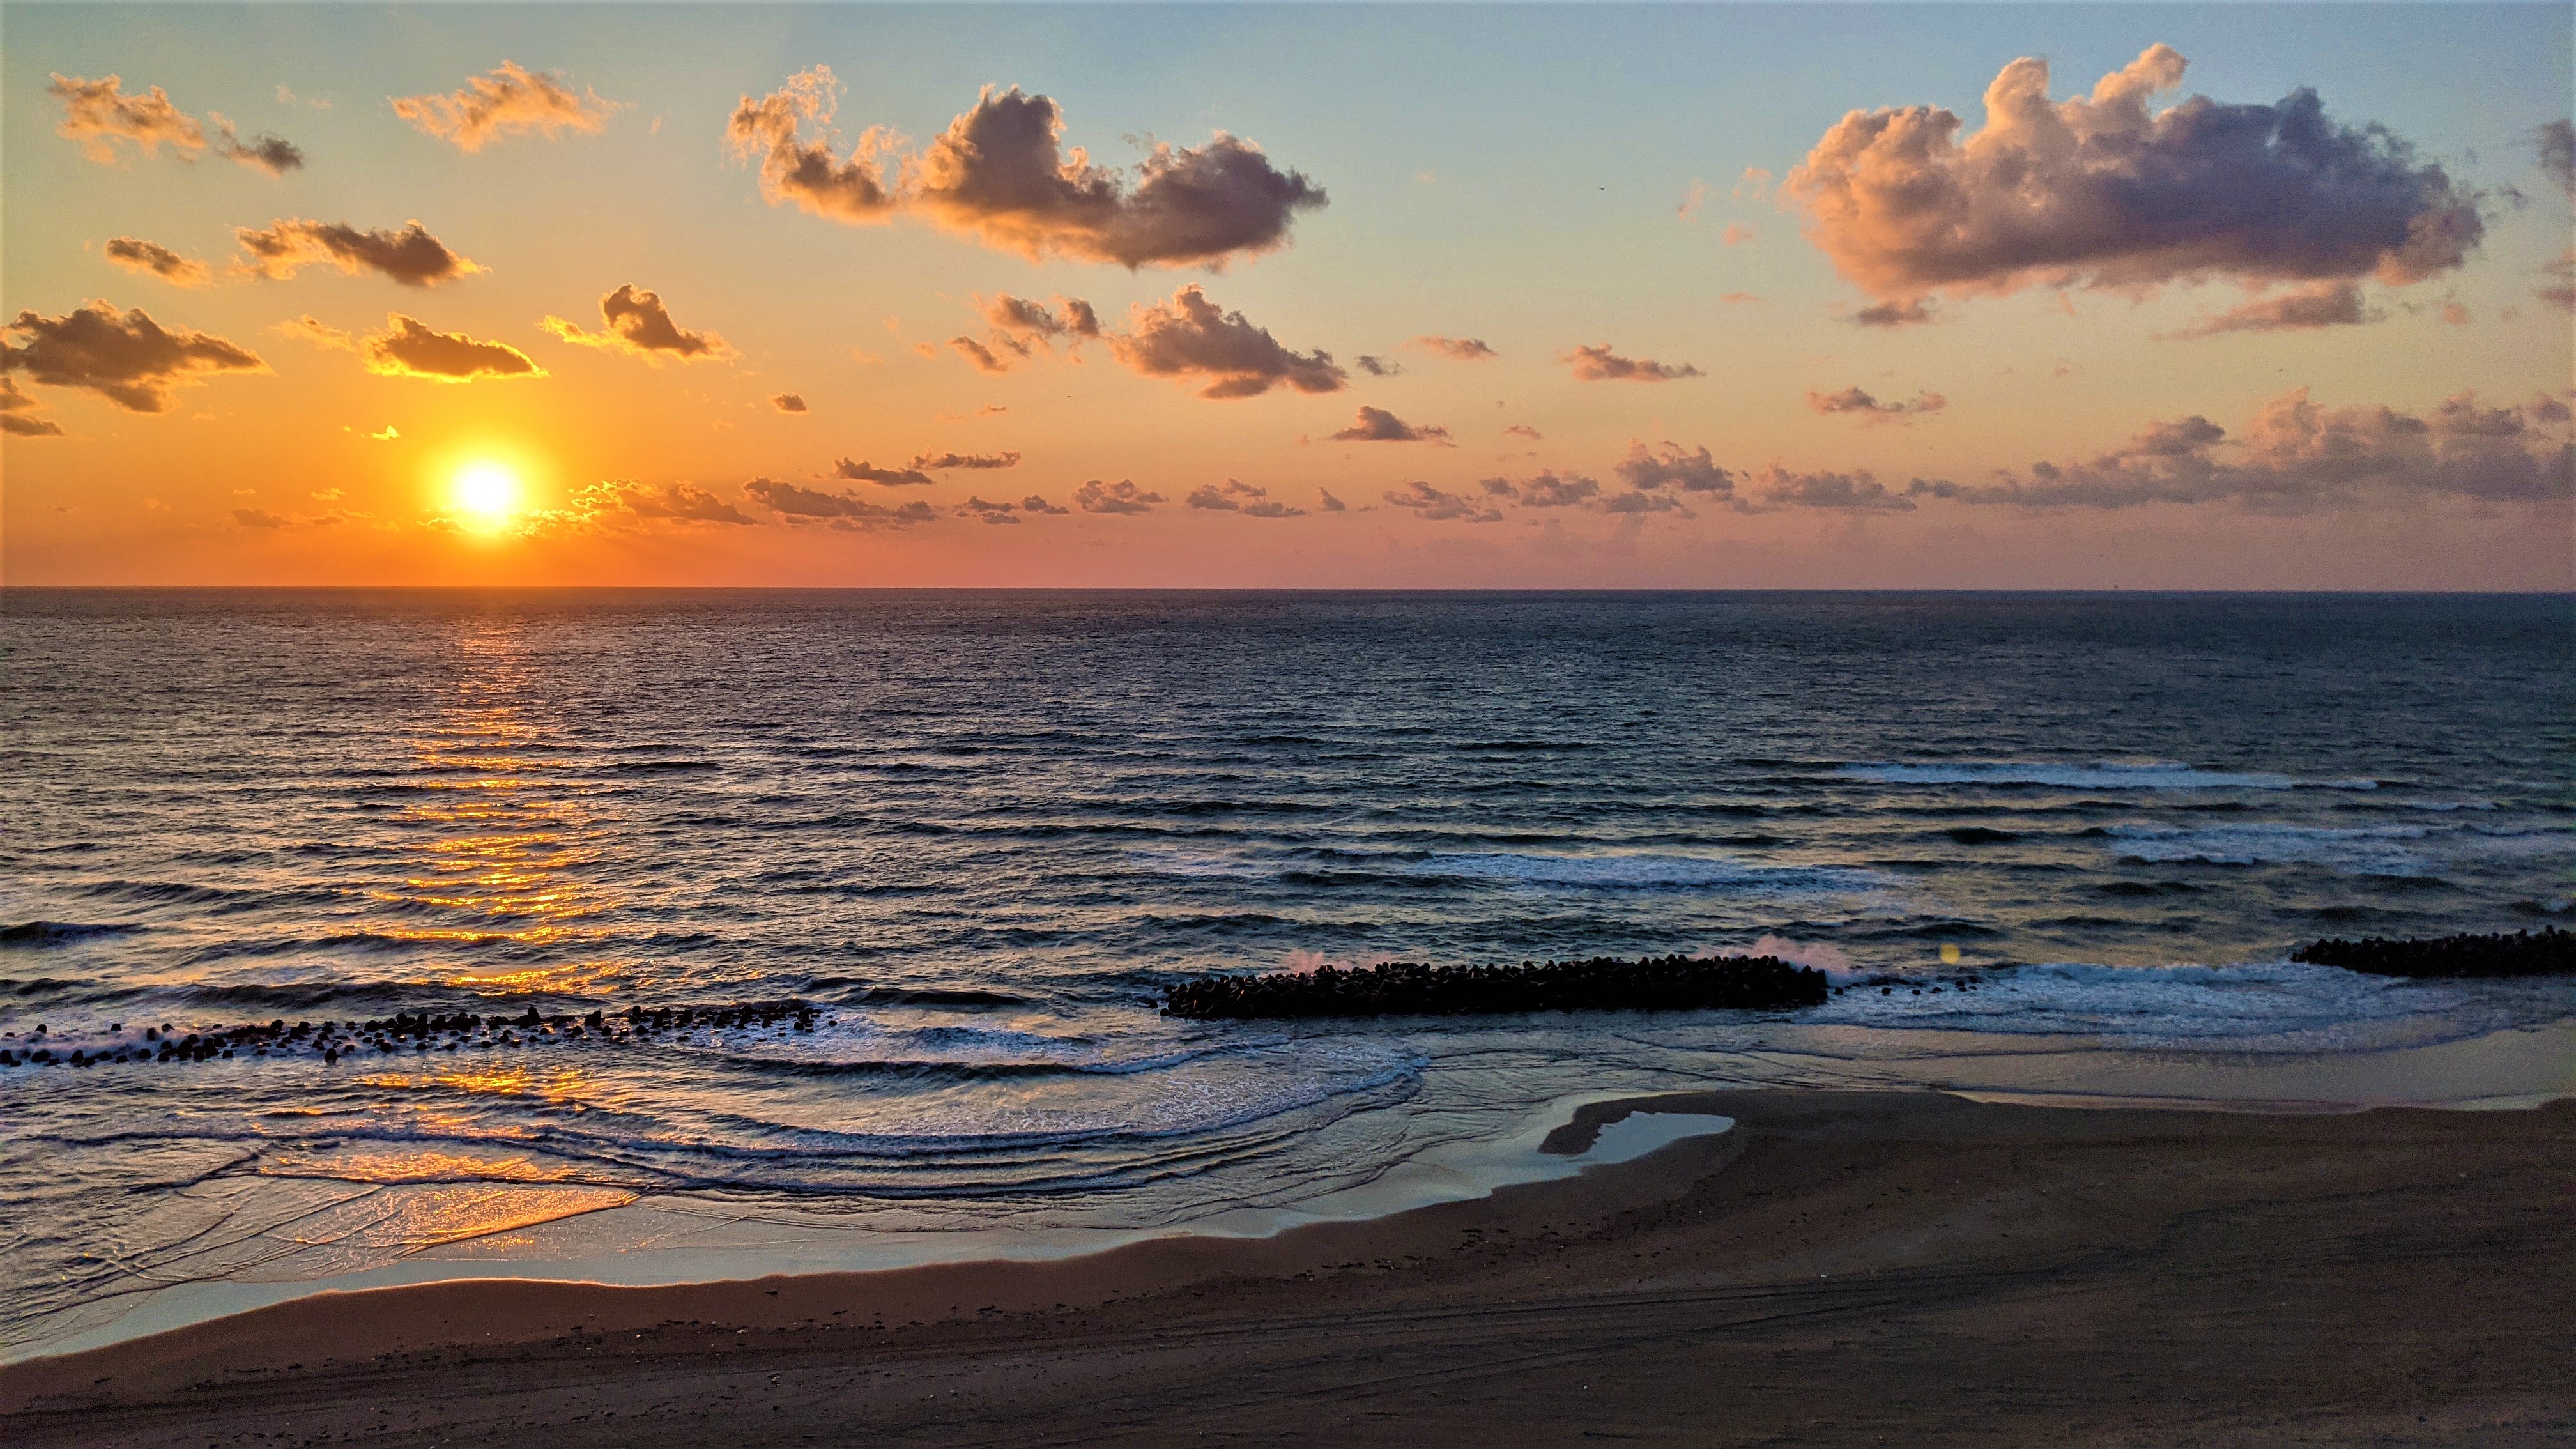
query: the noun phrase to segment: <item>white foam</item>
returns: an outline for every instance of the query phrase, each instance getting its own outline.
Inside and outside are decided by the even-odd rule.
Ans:
[[[2432,873],[2432,866],[2402,842],[2423,841],[2431,832],[2424,827],[2404,826],[2337,828],[2268,823],[2243,823],[2190,828],[2137,825],[2109,826],[2114,851],[2127,858],[2153,862],[2195,862],[2236,865],[2264,863],[2312,864],[2351,874],[2418,876]]]

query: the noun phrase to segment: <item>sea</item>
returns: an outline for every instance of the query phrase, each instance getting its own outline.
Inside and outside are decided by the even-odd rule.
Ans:
[[[0,1048],[108,1060],[0,1067],[0,1357],[19,1358],[320,1288],[494,1272],[639,1280],[898,1261],[1252,1221],[1274,1227],[1393,1182],[1436,1198],[1420,1167],[1526,1134],[1569,1102],[1713,1086],[1946,1088],[2010,1098],[2307,1108],[2402,1100],[2505,1106],[2576,1087],[2576,983],[2405,980],[2292,962],[2302,941],[2566,925],[2576,890],[2576,602],[2567,597],[1870,593],[1151,593],[795,591],[9,591],[0,598]],[[1161,1015],[1159,993],[1204,973],[1758,951],[1826,969],[1840,991],[1807,1010],[1199,1023]],[[511,1017],[792,998],[815,1019],[511,1044],[148,1060],[145,1034],[458,1012]]]

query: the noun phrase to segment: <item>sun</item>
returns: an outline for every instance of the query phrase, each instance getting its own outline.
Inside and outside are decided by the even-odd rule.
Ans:
[[[496,463],[482,462],[468,465],[458,471],[451,483],[450,498],[455,511],[469,526],[488,531],[498,529],[507,524],[520,507],[520,483],[510,468]]]

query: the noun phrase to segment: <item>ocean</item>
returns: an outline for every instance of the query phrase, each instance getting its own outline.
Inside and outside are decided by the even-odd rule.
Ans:
[[[1517,1132],[1566,1099],[1714,1085],[1934,1085],[2054,1100],[2395,1100],[2354,1063],[2545,1033],[2576,1020],[2569,981],[2408,982],[2289,962],[2302,940],[2564,925],[2576,887],[2576,620],[2567,597],[2238,595],[11,591],[4,596],[6,829],[0,837],[0,1049],[108,1052],[104,1064],[0,1067],[0,1356],[147,1323],[153,1302],[658,1254],[691,1272],[831,1243],[1175,1229],[1252,1208],[1282,1213]],[[1406,959],[1453,963],[1761,949],[1825,968],[1844,990],[1813,1010],[1281,1023],[1180,1022],[1157,1014],[1157,992],[1195,975]],[[513,1016],[795,997],[816,1022],[682,1028],[634,1039],[118,1062],[154,1032],[456,1012]],[[2503,1068],[2430,1094],[2467,1101],[2528,1086]]]

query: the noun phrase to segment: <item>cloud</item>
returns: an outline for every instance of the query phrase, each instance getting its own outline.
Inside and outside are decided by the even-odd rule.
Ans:
[[[721,359],[735,355],[732,349],[721,337],[711,333],[692,332],[677,325],[656,293],[637,289],[631,282],[602,297],[599,304],[605,326],[601,332],[590,332],[569,321],[549,315],[539,325],[568,343],[626,353],[655,363],[669,356],[686,361]]]
[[[854,461],[845,457],[836,461],[832,473],[836,477],[894,487],[931,485],[936,481],[916,468],[892,469],[876,467],[865,461]]]
[[[957,516],[974,517],[987,524],[1017,525],[1023,522],[1014,505],[1007,501],[995,502],[984,500],[976,495],[956,507]]]
[[[1703,180],[1694,179],[1688,185],[1676,210],[1677,216],[1686,223],[1695,220],[1698,213],[1705,205],[1710,195],[1710,186]]]
[[[1348,511],[1348,505],[1326,490],[1318,488],[1318,507],[1321,512],[1338,513]]]
[[[389,313],[387,332],[360,339],[356,345],[369,372],[387,376],[412,377],[448,383],[464,383],[480,378],[542,377],[547,374],[530,357],[505,343],[481,341],[459,334],[441,333],[402,313]]]
[[[950,338],[948,346],[956,350],[980,371],[989,374],[1000,374],[1008,371],[1013,363],[984,344],[965,336]]]
[[[1166,302],[1131,307],[1129,333],[1107,339],[1117,360],[1141,375],[1205,381],[1198,394],[1209,399],[1236,399],[1259,395],[1280,384],[1310,395],[1333,392],[1347,387],[1347,374],[1322,350],[1299,354],[1280,345],[1267,330],[1250,323],[1241,312],[1224,312],[1196,284],[1181,286]]]
[[[1591,381],[1614,380],[1657,382],[1704,376],[1691,364],[1671,365],[1647,359],[1632,359],[1614,355],[1610,343],[1579,347],[1559,355],[1559,359],[1569,364],[1578,380]]]
[[[361,230],[344,224],[295,219],[277,220],[268,229],[237,228],[235,237],[251,259],[236,263],[236,270],[280,280],[290,278],[303,266],[328,264],[349,275],[373,270],[404,286],[426,287],[484,270],[434,238],[415,219],[402,230]]]
[[[791,414],[805,414],[810,410],[803,398],[796,393],[782,393],[772,397],[771,402],[778,412]]]
[[[1463,495],[1446,492],[1424,481],[1410,481],[1400,488],[1387,490],[1382,496],[1387,504],[1412,511],[1425,520],[1482,523],[1500,522],[1502,516],[1499,510]]]
[[[739,159],[760,158],[762,195],[772,204],[791,204],[810,214],[852,225],[889,220],[898,204],[885,179],[886,158],[898,142],[890,129],[873,127],[864,132],[846,159],[835,159],[829,125],[837,106],[837,81],[830,69],[819,65],[790,77],[782,88],[756,101],[743,95],[726,128],[729,146]],[[809,143],[799,133],[809,123],[824,134]]]
[[[1807,234],[1845,278],[1881,302],[1908,303],[1941,291],[1956,296],[2008,293],[2029,286],[2134,288],[2222,275],[2256,285],[2375,277],[2397,285],[2459,267],[2484,234],[2476,198],[2381,127],[2348,128],[2327,118],[2315,93],[2302,87],[2274,105],[2219,104],[2199,96],[2151,113],[2150,98],[2181,83],[2184,57],[2157,44],[2084,96],[2051,102],[2047,62],[2026,57],[2006,65],[1985,93],[1986,125],[1960,141],[1957,115],[1929,105],[1851,112],[1829,130],[1784,183],[1783,192],[1805,211]]]
[[[1899,421],[1940,411],[1947,406],[1943,395],[1921,391],[1910,401],[1880,400],[1855,384],[1833,393],[1810,391],[1807,395],[1808,405],[1816,412],[1827,415],[1857,415],[1877,421]]]
[[[1755,494],[1764,505],[1775,507],[1795,506],[1858,512],[1892,512],[1913,510],[1917,504],[1906,494],[1890,490],[1867,470],[1794,472],[1775,464],[1752,476]]]
[[[2385,314],[2365,307],[2358,283],[2329,281],[2254,300],[2215,315],[2201,317],[2173,336],[2184,340],[2243,331],[2311,330],[2330,326],[2359,325],[2377,320]]]
[[[1359,355],[1355,361],[1360,370],[1373,377],[1386,377],[1400,375],[1404,370],[1402,364],[1385,358],[1369,355]]]
[[[738,157],[759,157],[764,196],[831,219],[860,225],[907,214],[1033,260],[1059,256],[1128,266],[1222,266],[1283,247],[1296,214],[1326,205],[1327,195],[1299,172],[1277,170],[1257,146],[1219,131],[1202,147],[1184,149],[1157,142],[1131,173],[1094,165],[1082,149],[1064,150],[1061,109],[1047,96],[985,87],[976,104],[919,152],[905,157],[891,131],[872,127],[840,158],[829,124],[838,104],[838,81],[827,67],[815,66],[758,101],[744,95],[728,125],[728,138]]]
[[[2571,248],[2566,255],[2555,261],[2544,265],[2542,271],[2556,280],[2550,285],[2542,288],[2534,293],[2535,298],[2576,313],[2576,248]]]
[[[911,207],[948,229],[977,235],[988,245],[1038,259],[1056,255],[1128,266],[1211,266],[1283,247],[1296,213],[1325,206],[1326,194],[1298,171],[1279,172],[1256,146],[1219,131],[1205,147],[1183,149],[1157,142],[1130,179],[1120,172],[1091,165],[1085,151],[1063,151],[1061,110],[1049,97],[986,87],[972,110],[961,116],[906,167]]]
[[[1055,339],[1069,337],[1077,350],[1083,340],[1099,339],[1103,334],[1092,304],[1078,298],[1056,297],[1057,310],[1052,313],[1039,303],[998,293],[992,299],[979,302],[979,309],[989,326],[986,343],[963,336],[951,339],[949,344],[981,371],[998,374],[1043,350],[1050,350]]]
[[[1331,440],[1350,442],[1430,442],[1444,446],[1451,445],[1451,434],[1444,426],[1407,424],[1389,411],[1370,406],[1361,406],[1352,424],[1331,434]]]
[[[828,493],[766,478],[756,478],[744,485],[744,493],[772,510],[790,519],[827,521],[836,528],[869,531],[905,528],[937,519],[937,512],[928,503],[917,500],[897,506],[879,505],[846,493]]]
[[[925,452],[911,459],[909,467],[918,470],[954,470],[985,471],[1011,468],[1018,464],[1022,455],[1014,450],[993,454],[962,454],[951,451],[935,453]]]
[[[1032,494],[1021,500],[1019,507],[1024,513],[1043,515],[1065,515],[1071,513],[1069,509],[1052,503],[1039,495]]]
[[[1649,450],[1642,441],[1632,441],[1627,455],[1613,469],[1634,489],[1649,491],[1676,486],[1681,492],[1709,494],[1732,498],[1739,476],[1715,464],[1709,449],[1705,445],[1687,452],[1669,441],[1662,444],[1660,450]]]
[[[1559,475],[1549,470],[1525,481],[1493,476],[1482,480],[1480,486],[1489,498],[1503,499],[1530,508],[1551,508],[1577,506],[1592,502],[1601,496],[1601,487],[1597,480],[1577,475]]]
[[[748,525],[755,521],[731,503],[706,490],[684,483],[653,485],[621,480],[608,480],[586,486],[575,495],[576,507],[586,513],[625,512],[639,519]]]
[[[512,135],[541,131],[550,139],[566,129],[596,135],[623,104],[603,99],[590,89],[578,95],[562,83],[559,72],[533,73],[507,59],[489,75],[469,78],[457,92],[390,99],[394,112],[423,133],[453,143],[462,151],[473,153],[491,141]]]
[[[2153,425],[2120,447],[2078,461],[2036,463],[1991,485],[1924,485],[1924,491],[1974,504],[2007,504],[2035,510],[2078,508],[2111,510],[2161,503],[2231,503],[2264,513],[2293,513],[2354,508],[2375,500],[2448,498],[2488,503],[2568,500],[2576,495],[2576,446],[2542,435],[2545,427],[2564,424],[2545,396],[2521,407],[2482,408],[2472,393],[2457,394],[2419,418],[2384,406],[2322,407],[2301,387],[2262,405],[2240,438],[2197,415]]]
[[[144,239],[120,236],[109,239],[103,247],[104,254],[110,262],[134,272],[155,276],[176,286],[190,288],[208,286],[213,280],[212,270],[207,264],[184,257],[168,248]]]
[[[1268,499],[1267,489],[1229,478],[1216,485],[1203,485],[1193,490],[1185,500],[1192,509],[1235,512],[1257,518],[1279,518],[1305,516],[1306,510]]]
[[[2539,168],[2572,199],[2576,199],[2576,123],[2566,119],[2548,121],[2535,130],[2534,140]]]
[[[24,437],[62,436],[63,430],[57,423],[32,415],[40,406],[36,399],[19,389],[13,379],[0,374],[0,433]]]
[[[1756,236],[1754,229],[1738,224],[1729,224],[1720,235],[1721,245],[1732,247],[1754,240]]]
[[[130,411],[155,414],[166,409],[172,389],[225,372],[267,372],[266,364],[256,355],[224,339],[185,328],[165,328],[138,308],[119,315],[110,303],[95,301],[55,318],[26,309],[0,331],[0,376],[21,371],[39,385],[87,389]]]
[[[1502,430],[1505,436],[1516,436],[1532,441],[1542,441],[1544,435],[1536,428],[1528,425],[1512,424]]]
[[[1897,328],[1928,324],[1939,320],[1929,304],[1920,300],[1883,302],[1864,307],[1852,313],[1849,320],[1855,325],[1866,328]]]
[[[1142,490],[1131,481],[1123,480],[1113,485],[1104,485],[1099,479],[1084,482],[1073,494],[1074,504],[1085,512],[1125,515],[1142,514],[1165,500],[1162,495]]]
[[[1721,294],[1719,301],[1732,305],[1761,304],[1765,299],[1755,294],[1737,291]]]
[[[253,508],[238,508],[231,511],[231,515],[237,526],[248,529],[274,530],[291,526],[293,520],[266,510]]]
[[[1480,339],[1425,335],[1415,337],[1406,345],[1433,352],[1457,361],[1472,361],[1489,359],[1499,356],[1498,352]]]
[[[87,158],[102,164],[118,164],[114,141],[127,141],[147,156],[155,156],[164,144],[184,159],[192,160],[211,146],[217,154],[274,176],[303,165],[303,153],[294,144],[273,135],[256,135],[247,143],[240,140],[231,122],[218,113],[208,113],[214,127],[211,138],[205,126],[175,106],[159,85],[145,95],[126,95],[116,74],[95,80],[53,74],[47,91],[64,103],[65,113],[56,133],[80,143]]]

